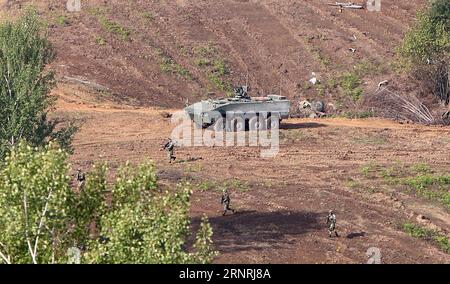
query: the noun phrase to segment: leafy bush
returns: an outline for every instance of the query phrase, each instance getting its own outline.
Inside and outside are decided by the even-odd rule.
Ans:
[[[450,2],[446,0],[433,0],[427,10],[418,12],[418,21],[407,34],[402,45],[398,50],[401,60],[401,64],[405,70],[412,72],[419,81],[421,81],[426,89],[431,89],[436,96],[445,104],[449,104],[450,94],[449,82],[450,56]]]
[[[110,186],[107,181],[108,173],[107,165],[98,165],[87,177],[87,183],[80,192],[76,192],[70,187],[69,167],[66,153],[52,144],[40,150],[20,142],[6,158],[0,174],[0,263],[66,263],[68,259],[67,253],[70,248],[77,247],[83,251],[81,262],[86,263],[209,263],[216,254],[212,248],[212,230],[205,216],[202,221],[192,250],[188,250],[186,243],[190,233],[190,220],[189,213],[191,190],[188,183],[169,191],[161,192],[158,186],[155,165],[148,163],[135,167],[127,164],[120,170],[115,183]]]

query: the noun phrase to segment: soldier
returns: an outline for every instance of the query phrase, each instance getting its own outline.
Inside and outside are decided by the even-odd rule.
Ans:
[[[232,211],[234,214],[235,210],[231,208],[230,207],[230,197],[227,189],[224,189],[222,195],[221,199],[221,203],[223,206],[224,210],[222,215],[225,216],[227,212],[228,211]]]
[[[329,237],[333,237],[332,236],[333,231],[335,235],[337,237],[339,237],[339,236],[336,230],[336,216],[333,211],[334,210],[330,210],[328,215],[327,218],[326,224],[329,225]]]
[[[82,172],[81,169],[77,169],[76,179],[78,183],[78,190],[82,190],[83,189],[85,185],[86,179],[85,173]]]
[[[175,145],[171,139],[169,138],[168,137],[168,141],[163,148],[164,149],[168,151],[169,164],[170,163],[172,163],[172,159],[174,162],[176,158],[174,155],[174,149]]]

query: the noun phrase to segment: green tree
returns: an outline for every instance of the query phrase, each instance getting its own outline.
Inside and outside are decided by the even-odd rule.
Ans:
[[[21,143],[11,151],[4,161],[4,165],[0,173],[0,255],[3,263],[54,263],[60,261],[64,251],[62,244],[65,233],[68,227],[69,209],[74,199],[74,193],[69,185],[68,166],[66,162],[67,155],[62,151],[48,147],[43,151],[39,151],[25,144]]]
[[[215,255],[212,246],[212,230],[205,216],[202,221],[193,247],[188,249],[187,241],[190,235],[190,219],[189,214],[191,190],[188,184],[180,185],[174,189],[163,191],[158,187],[158,179],[155,166],[149,162],[135,168],[127,164],[120,170],[115,183],[111,185],[106,181],[109,175],[106,165],[98,165],[88,174],[86,186],[79,192],[75,192],[70,185],[69,166],[67,162],[67,153],[51,144],[41,149],[32,147],[24,143],[18,143],[7,155],[0,172],[0,263],[68,263],[68,250],[74,247],[81,249],[83,263],[209,263]]]
[[[7,22],[0,25],[0,154],[0,158],[4,157],[10,147],[25,139],[34,145],[42,145],[51,140],[58,140],[62,146],[68,147],[77,128],[72,124],[68,127],[56,131],[56,127],[59,121],[48,119],[48,112],[54,104],[55,99],[48,94],[55,85],[54,72],[46,72],[46,66],[54,57],[54,49],[43,32],[36,12],[30,10],[20,19],[16,22]]]
[[[100,237],[90,243],[90,247],[86,255],[86,262],[93,263],[209,263],[216,254],[212,249],[212,230],[206,217],[203,218],[194,248],[194,252],[187,252],[186,247],[186,241],[190,233],[190,219],[189,214],[191,190],[189,184],[183,184],[172,190],[162,192],[158,189],[156,170],[153,164],[148,163],[136,168],[127,165],[120,170],[116,182],[111,191],[111,203],[101,217],[100,222]]]
[[[450,2],[446,0],[433,0],[427,9],[418,13],[418,20],[411,30],[406,35],[403,43],[399,50],[404,65],[408,70],[412,71],[416,78],[423,82],[425,87],[430,88],[439,99],[446,104],[449,104],[450,92],[449,80],[450,58]]]

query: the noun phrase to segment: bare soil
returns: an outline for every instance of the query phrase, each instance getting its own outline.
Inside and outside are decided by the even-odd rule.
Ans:
[[[373,92],[380,81],[390,80],[390,86],[399,86],[397,92],[411,91],[403,83],[405,79],[395,77],[389,65],[395,58],[395,50],[413,22],[417,11],[424,5],[424,1],[414,0],[383,1],[381,13],[347,9],[342,14],[326,0],[297,1],[293,0],[207,0],[103,1],[97,0],[83,1],[81,12],[69,13],[65,7],[66,0],[14,0],[4,0],[0,4],[0,15],[4,20],[17,16],[29,5],[34,5],[49,26],[49,35],[57,50],[57,58],[53,65],[61,81],[67,77],[83,79],[106,88],[105,93],[128,105],[145,106],[182,107],[186,99],[197,100],[209,92],[218,97],[226,94],[211,78],[214,68],[200,65],[198,60],[207,59],[212,65],[219,60],[226,64],[228,72],[220,78],[225,85],[245,84],[247,75],[254,94],[282,93],[290,98],[303,99],[321,99],[343,109],[355,107],[352,99],[343,94],[339,88],[331,87],[322,94],[316,87],[305,87],[314,71],[325,86],[331,80],[335,80],[345,72],[353,72],[358,65],[369,66],[367,62],[377,62],[378,67],[369,67],[362,86],[367,94]],[[169,57],[178,71],[166,71],[163,61]],[[202,52],[209,48],[211,52],[205,56]],[[190,73],[187,77],[179,74],[186,71]],[[350,47],[356,49],[355,53],[349,52]]]

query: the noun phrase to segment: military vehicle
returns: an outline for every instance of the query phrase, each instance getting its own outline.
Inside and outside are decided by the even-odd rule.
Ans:
[[[185,109],[191,120],[197,125],[203,128],[207,128],[212,126],[217,130],[225,128],[237,130],[254,129],[267,129],[279,125],[282,119],[288,118],[291,105],[291,103],[285,96],[277,95],[269,95],[265,97],[251,97],[247,94],[249,90],[247,86],[241,86],[234,90],[235,96],[230,98],[212,99],[204,100],[188,106]]]

